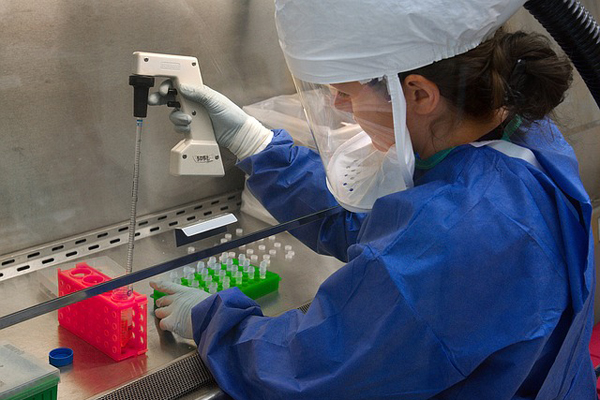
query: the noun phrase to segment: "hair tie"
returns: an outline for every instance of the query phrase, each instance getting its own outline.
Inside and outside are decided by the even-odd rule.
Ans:
[[[507,82],[507,92],[505,98],[505,103],[510,104],[514,104],[521,100],[522,96],[521,90],[524,76],[525,76],[526,72],[527,63],[525,59],[518,59],[515,64]]]
[[[512,78],[517,78],[522,75],[526,72],[526,67],[527,63],[525,59],[518,59],[516,62],[515,66],[514,66],[510,76],[509,81],[513,81],[514,79]]]

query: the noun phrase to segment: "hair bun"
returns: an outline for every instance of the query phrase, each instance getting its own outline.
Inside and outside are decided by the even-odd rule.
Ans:
[[[505,69],[492,71],[493,74],[503,74],[504,88],[497,88],[505,93],[503,106],[513,113],[518,114],[529,120],[535,120],[543,118],[564,100],[565,94],[572,81],[572,66],[566,57],[558,54],[552,49],[549,39],[540,34],[519,31],[514,33],[497,32],[498,45],[507,60],[512,61],[512,67],[508,73]]]

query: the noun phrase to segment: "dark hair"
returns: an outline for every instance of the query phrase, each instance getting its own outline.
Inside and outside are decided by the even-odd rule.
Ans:
[[[419,74],[433,82],[438,86],[442,96],[447,99],[456,110],[459,118],[469,117],[478,120],[490,119],[501,107],[513,115],[517,114],[529,121],[542,119],[564,100],[565,93],[572,81],[572,66],[566,57],[558,54],[551,48],[550,41],[542,34],[522,32],[508,33],[500,28],[493,37],[468,52],[407,72],[399,73],[401,80],[411,74]]]

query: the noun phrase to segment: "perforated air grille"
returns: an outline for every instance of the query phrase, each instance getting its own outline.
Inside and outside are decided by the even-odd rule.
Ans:
[[[308,303],[298,308],[302,313],[306,314],[306,313],[308,310],[311,304],[312,303]]]
[[[151,373],[139,379],[109,393],[97,398],[99,400],[120,400],[143,399],[166,400],[175,399],[203,387],[216,386],[212,376],[199,357],[198,353],[194,352],[153,373]]]

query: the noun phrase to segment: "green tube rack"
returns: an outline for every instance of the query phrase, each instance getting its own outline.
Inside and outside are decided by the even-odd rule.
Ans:
[[[230,287],[237,287],[245,294],[252,299],[256,299],[270,293],[278,290],[279,282],[281,279],[279,275],[270,271],[266,271],[266,275],[264,279],[259,278],[259,268],[251,264],[255,269],[254,278],[249,277],[248,273],[243,272],[243,267],[239,265],[238,259],[232,258],[233,263],[237,271],[241,271],[243,276],[241,285],[236,285],[231,271],[227,271],[227,264],[220,264],[220,269],[214,269],[208,268],[208,274],[212,277],[212,281],[218,284],[218,292],[223,290],[222,281],[222,277],[216,272],[219,270],[224,270],[226,274],[230,279]],[[202,280],[201,274],[196,271],[193,278],[199,282],[199,289],[208,292],[208,283]],[[165,293],[154,290],[153,296],[155,309],[156,307],[156,300],[166,295]],[[192,287],[192,282],[182,276],[181,281],[181,285]]]

